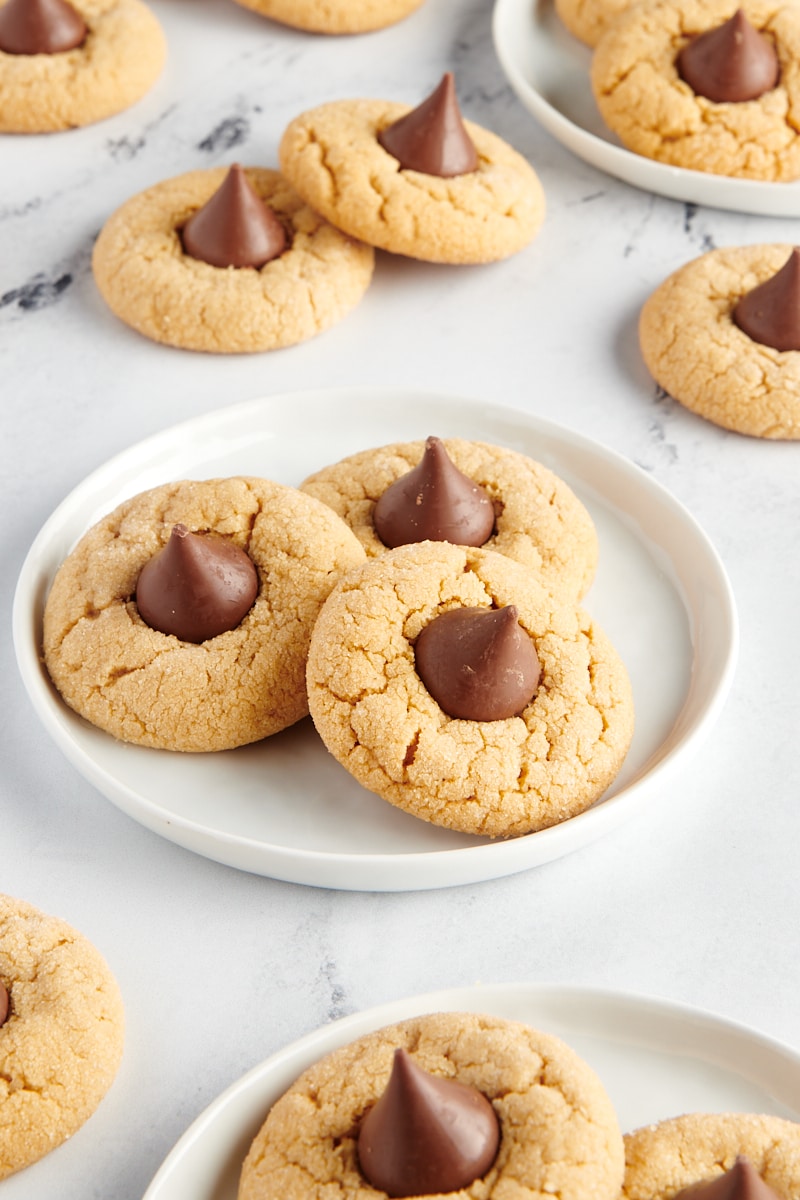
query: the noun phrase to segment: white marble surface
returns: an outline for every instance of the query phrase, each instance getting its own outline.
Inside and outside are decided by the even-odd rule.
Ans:
[[[62,916],[87,934],[106,955],[124,990],[128,1020],[127,1053],[118,1079],[94,1119],[60,1151],[2,1184],[3,1200],[137,1200],[176,1138],[219,1091],[272,1051],[335,1017],[418,992],[478,982],[543,981],[604,986],[655,994],[716,1010],[800,1047],[798,725],[797,607],[799,596],[797,446],[748,440],[709,426],[657,392],[637,353],[636,316],[645,297],[672,269],[712,246],[774,240],[800,242],[800,223],[696,208],[636,191],[579,162],[538,128],[507,88],[491,47],[489,0],[431,0],[395,28],[359,38],[327,39],[277,27],[225,0],[152,0],[170,41],[169,65],[155,89],[133,110],[93,127],[55,136],[0,138],[0,392],[2,396],[3,628],[0,692],[4,712],[0,889]],[[544,867],[490,883],[422,893],[368,895],[307,888],[240,873],[175,847],[121,814],[78,775],[49,740],[29,703],[16,670],[9,628],[13,588],[26,551],[48,514],[87,473],[135,440],[194,414],[269,393],[329,386],[390,385],[476,396],[549,417],[612,446],[643,467],[684,502],[714,540],[730,574],[741,617],[741,659],[728,704],[701,755],[638,818],[587,848]],[[238,358],[198,356],[149,343],[112,318],[95,289],[90,268],[92,242],[109,213],[130,195],[173,173],[233,161],[274,166],[280,132],[296,112],[332,97],[385,95],[416,103],[449,67],[455,70],[463,112],[508,139],[535,164],[548,195],[548,218],[536,242],[506,263],[480,268],[439,268],[379,255],[374,282],[360,307],[335,329],[287,352]]]

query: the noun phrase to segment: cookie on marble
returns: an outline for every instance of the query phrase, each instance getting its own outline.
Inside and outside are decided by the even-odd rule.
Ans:
[[[100,952],[81,934],[57,917],[49,916],[27,903],[0,893],[0,1180],[35,1162],[75,1133],[93,1114],[114,1079],[122,1057],[124,1037],[124,1006],[115,980]]]
[[[344,235],[311,209],[277,171],[248,167],[246,176],[260,198],[274,211],[288,234],[288,249],[259,268],[217,267],[185,253],[180,233],[191,217],[217,193],[226,178],[226,167],[191,172],[157,184],[127,201],[109,218],[98,237],[93,254],[94,277],[104,300],[119,318],[152,340],[185,349],[223,353],[259,352],[290,346],[324,331],[346,315],[361,299],[371,280],[374,258],[373,249]]]
[[[639,323],[639,339],[645,363],[658,384],[683,405],[715,424],[751,436],[779,439],[800,439],[800,351],[781,351],[753,340],[733,322],[732,311],[741,297],[773,276],[787,261],[793,247],[782,243],[716,249],[684,265],[655,290],[643,306]]]
[[[359,1169],[357,1139],[359,1124],[386,1088],[396,1050],[404,1049],[425,1072],[477,1088],[492,1105],[500,1126],[500,1146],[494,1162],[480,1181],[451,1195],[483,1198],[558,1196],[563,1200],[617,1200],[623,1167],[622,1141],[612,1104],[593,1070],[563,1041],[518,1022],[473,1013],[447,1012],[420,1016],[379,1030],[332,1052],[304,1072],[271,1109],[246,1158],[240,1179],[239,1200],[320,1200],[332,1194],[364,1200],[386,1194],[370,1186]]]
[[[480,442],[448,437],[442,440],[448,455],[457,468],[487,492],[495,509],[495,528],[483,545],[537,570],[549,588],[560,595],[580,598],[588,589],[594,577],[598,556],[597,536],[590,515],[566,483],[547,468],[519,452]],[[374,507],[387,488],[419,464],[425,449],[424,441],[393,444],[357,453],[311,475],[299,487],[329,505],[353,530],[370,558],[387,552],[376,531],[373,520]]]
[[[622,1196],[627,1200],[670,1200],[682,1190],[700,1182],[710,1182],[734,1167],[738,1156],[746,1157],[763,1181],[781,1197],[790,1200],[800,1192],[800,1125],[776,1116],[738,1113],[709,1114],[691,1113],[642,1128],[625,1135],[626,1167]]]
[[[446,177],[406,168],[377,140],[390,126],[413,111],[409,106],[385,100],[344,100],[329,103],[303,113],[290,123],[279,146],[282,171],[305,200],[339,229],[376,247],[426,261],[457,264],[478,264],[505,258],[526,246],[538,231],[546,213],[544,195],[539,179],[527,161],[496,135],[469,121],[462,123],[477,152],[477,168]]]
[[[690,39],[719,27],[734,15],[738,0],[642,0],[621,14],[598,42],[591,65],[592,88],[603,119],[631,151],[667,164],[720,175],[767,181],[785,181],[800,178],[800,129],[795,115],[800,107],[800,8],[791,0],[748,0],[741,6],[754,29],[765,34],[776,50],[780,69],[777,85],[755,99],[735,102],[716,102],[699,95],[681,78],[675,59]]]
[[[577,38],[590,47],[596,46],[602,35],[615,18],[630,5],[631,0],[554,0],[554,7],[559,17],[568,30]]]
[[[85,40],[75,48],[57,53],[8,53],[0,49],[0,133],[32,133],[58,131],[89,124],[111,116],[131,106],[147,92],[161,73],[166,54],[166,43],[160,24],[147,6],[139,0],[70,0],[88,28]]]
[[[356,34],[383,28],[399,21],[407,16],[421,5],[424,0],[236,0],[242,5],[264,16],[302,30],[327,34]]]
[[[327,507],[292,488],[259,478],[236,478],[165,484],[124,502],[87,533],[58,570],[44,612],[44,659],[52,680],[66,702],[90,722],[125,742],[180,751],[217,751],[254,742],[286,727],[308,714],[304,675],[310,632],[324,599],[341,573],[364,560],[364,552],[349,529]],[[220,535],[246,551],[256,568],[259,586],[254,604],[236,627],[196,645],[148,626],[139,613],[135,596],[141,570],[167,542],[177,523],[196,533]]]
[[[587,809],[603,793],[618,773],[631,741],[634,721],[632,694],[626,670],[610,642],[587,613],[554,598],[535,573],[495,551],[454,546],[444,542],[425,542],[395,549],[350,572],[332,592],[321,611],[311,639],[307,675],[311,716],[326,746],[360,784],[401,809],[431,823],[464,832],[497,837],[517,836],[552,826]],[[424,629],[442,613],[459,608],[497,609],[515,605],[520,626],[532,641],[542,670],[537,688],[521,713],[501,720],[469,720],[450,717],[425,686],[417,668],[415,646]]]

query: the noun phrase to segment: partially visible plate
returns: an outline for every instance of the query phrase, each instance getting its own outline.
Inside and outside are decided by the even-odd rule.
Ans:
[[[650,1122],[692,1111],[759,1112],[800,1120],[800,1056],[794,1051],[746,1027],[700,1010],[658,999],[599,990],[531,984],[510,984],[447,990],[398,1001],[333,1022],[278,1052],[225,1091],[202,1113],[173,1148],[144,1195],[146,1200],[236,1200],[239,1170],[251,1142],[271,1107],[302,1071],[324,1055],[373,1030],[424,1013],[440,1011],[473,1011],[521,1021],[562,1038],[592,1066],[612,1098],[623,1133]]]
[[[93,473],[62,502],[35,540],[21,571],[14,605],[14,640],[23,681],[48,732],[77,769],[116,805],[145,826],[191,850],[236,867],[293,882],[353,890],[409,890],[440,887],[495,878],[544,863],[588,843],[634,813],[666,786],[706,737],[728,693],[737,653],[737,618],[728,579],[713,547],[687,511],[647,474],[617,454],[573,432],[516,410],[459,398],[403,391],[341,389],[270,397],[229,407],[174,427],[126,450]],[[184,755],[123,744],[87,723],[60,701],[40,660],[43,605],[57,568],[86,529],[128,496],[170,480],[252,473],[295,485],[314,470],[358,450],[433,433],[491,442],[517,449],[544,463],[568,482],[588,507],[598,529],[601,565],[586,604],[619,650],[632,679],[636,717],[635,738],[620,775],[594,807],[554,828],[497,843],[437,828],[404,813],[362,789],[326,751],[309,720],[255,745],[217,754]]]
[[[592,51],[569,33],[554,11],[553,0],[496,0],[493,16],[493,36],[496,53],[508,81],[523,104],[552,136],[582,159],[606,173],[642,189],[674,199],[746,213],[778,217],[800,217],[800,182],[778,183],[736,179],[670,166],[638,155],[622,147],[615,135],[605,126],[594,101],[589,74]]]

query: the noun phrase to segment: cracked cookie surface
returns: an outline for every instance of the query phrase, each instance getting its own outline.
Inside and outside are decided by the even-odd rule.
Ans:
[[[482,263],[504,258],[523,248],[536,234],[545,216],[544,194],[539,179],[527,161],[499,137],[466,120],[464,124],[478,152],[479,164],[474,172],[446,179],[403,168],[378,142],[377,134],[410,111],[410,106],[382,100],[333,101],[300,115],[289,124],[280,144],[281,169],[304,199],[338,228],[376,247],[422,260],[445,263]]]
[[[627,1200],[671,1200],[680,1190],[700,1181],[710,1181],[733,1167],[738,1155],[745,1156],[765,1182],[780,1196],[790,1200],[800,1192],[800,1125],[775,1116],[739,1113],[717,1114],[692,1113],[639,1129],[625,1136],[626,1172],[622,1195]]]
[[[243,6],[282,23],[311,32],[334,34],[362,33],[382,28],[401,20],[421,5],[424,0],[236,0]]]
[[[0,980],[10,995],[9,1017],[0,1027],[0,1180],[36,1161],[72,1135],[91,1116],[112,1083],[122,1057],[124,1036],[123,1004],[116,982],[100,952],[82,935],[64,921],[44,913],[29,904],[0,893]]]
[[[166,54],[166,42],[160,25],[148,7],[139,0],[70,0],[89,28],[84,44],[68,51],[54,54],[10,54],[0,50],[0,132],[13,133],[52,132],[89,124],[120,112],[138,101],[155,82],[161,72]]]
[[[777,439],[800,439],[800,351],[780,351],[754,341],[732,321],[732,309],[742,296],[774,275],[786,262],[793,247],[787,243],[717,249],[693,260],[671,275],[644,303],[639,322],[639,339],[645,363],[656,381],[681,404],[716,424],[746,435]]]
[[[483,1178],[451,1195],[462,1200],[498,1200],[512,1196],[520,1200],[538,1200],[546,1194],[565,1200],[616,1200],[623,1170],[622,1141],[612,1104],[592,1069],[569,1047],[556,1038],[518,1022],[469,1013],[434,1013],[387,1027],[336,1050],[305,1071],[273,1107],[247,1155],[241,1178],[238,1200],[319,1200],[332,1195],[362,1200],[385,1195],[368,1184],[358,1169],[356,1140],[359,1121],[384,1090],[390,1074],[395,1049],[402,1046],[423,1070],[476,1087],[492,1103],[502,1131],[497,1159]]]
[[[597,44],[591,66],[592,88],[603,119],[630,150],[668,164],[721,175],[769,181],[785,181],[800,178],[800,8],[791,0],[747,0],[742,6],[751,24],[773,41],[781,64],[778,86],[754,100],[737,103],[716,103],[696,94],[679,76],[675,57],[690,38],[719,26],[731,17],[738,6],[735,0],[644,0],[621,14]]]
[[[568,30],[581,41],[590,47],[594,47],[613,20],[630,5],[631,0],[554,0],[554,6],[559,17]]]
[[[346,236],[313,211],[277,171],[247,167],[246,175],[260,197],[271,206],[289,235],[289,248],[261,268],[218,268],[184,253],[179,232],[193,214],[219,189],[228,171],[223,167],[184,174],[151,187],[123,204],[106,222],[93,250],[93,271],[99,290],[115,315],[152,340],[187,349],[223,353],[259,352],[293,345],[324,331],[346,315],[360,301],[372,277],[374,250]]]
[[[597,537],[590,515],[568,486],[551,471],[521,453],[484,443],[445,437],[442,441],[454,466],[487,491],[496,509],[495,530],[485,545],[540,572],[548,587],[562,596],[580,597],[588,590],[595,573],[598,555]],[[426,444],[422,441],[395,444],[364,451],[325,468],[304,480],[299,488],[328,504],[353,530],[370,558],[387,552],[375,531],[372,516],[376,502],[387,488],[420,462]]]
[[[316,727],[330,751],[364,787],[415,816],[443,827],[490,836],[517,836],[554,825],[588,808],[614,779],[627,752],[633,732],[633,703],[627,671],[607,638],[586,613],[553,597],[532,571],[494,551],[426,542],[393,550],[348,573],[326,601],[312,635],[307,672],[310,711]],[[453,719],[445,714],[424,686],[415,668],[414,642],[422,629],[440,613],[459,606],[499,607],[515,604],[520,623],[532,638],[543,670],[537,691],[520,716],[488,722]]]
[[[161,486],[125,502],[88,532],[59,569],[46,603],[44,618],[44,656],[48,672],[65,701],[89,721],[124,741],[180,751],[217,751],[257,741],[306,716],[305,661],[311,629],[325,597],[341,573],[364,560],[364,553],[351,531],[327,507],[292,488],[258,478],[233,478],[200,482],[184,481]],[[184,523],[191,532],[212,532],[229,538],[251,556],[260,578],[255,604],[237,627],[196,646],[148,627],[139,615],[134,598],[138,576],[145,563],[164,546],[175,523]]]

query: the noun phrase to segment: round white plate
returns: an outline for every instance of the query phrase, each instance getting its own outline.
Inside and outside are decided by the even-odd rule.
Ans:
[[[268,397],[223,409],[166,431],[130,448],[93,473],[66,498],[41,530],[23,566],[15,597],[14,639],[23,680],[46,729],[78,770],[114,803],[139,822],[183,846],[235,867],[295,882],[354,890],[414,890],[496,878],[549,861],[594,839],[642,806],[703,741],[720,709],[732,678],[737,646],[737,621],[729,583],[714,549],[685,509],[638,467],[588,439],[540,419],[498,406],[422,393],[343,389]],[[309,720],[255,745],[217,754],[186,755],[126,745],[88,724],[60,701],[40,660],[42,608],[56,570],[84,531],[126,497],[167,481],[244,473],[298,485],[310,472],[357,450],[435,433],[491,442],[517,449],[544,463],[568,482],[587,505],[598,528],[601,566],[586,605],[618,647],[632,678],[637,726],[632,748],[618,778],[595,807],[561,825],[517,839],[498,843],[440,829],[407,815],[361,788],[327,752]]]
[[[402,1000],[347,1017],[315,1031],[269,1058],[220,1095],[197,1119],[170,1152],[142,1200],[235,1200],[241,1163],[269,1109],[305,1068],[327,1053],[371,1031],[400,1020],[434,1011],[475,1011],[521,1021],[562,1038],[594,1068],[612,1099],[622,1131],[690,1111],[756,1111],[800,1120],[800,1056],[792,1050],[745,1027],[697,1009],[657,999],[578,988],[528,984],[511,984],[443,991]]]
[[[776,183],[734,179],[662,164],[626,150],[603,122],[593,98],[589,74],[592,52],[566,30],[555,12],[552,0],[496,0],[493,17],[493,43],[504,73],[519,99],[551,135],[582,159],[601,170],[632,185],[666,197],[745,213],[797,218],[800,214],[800,182]]]

